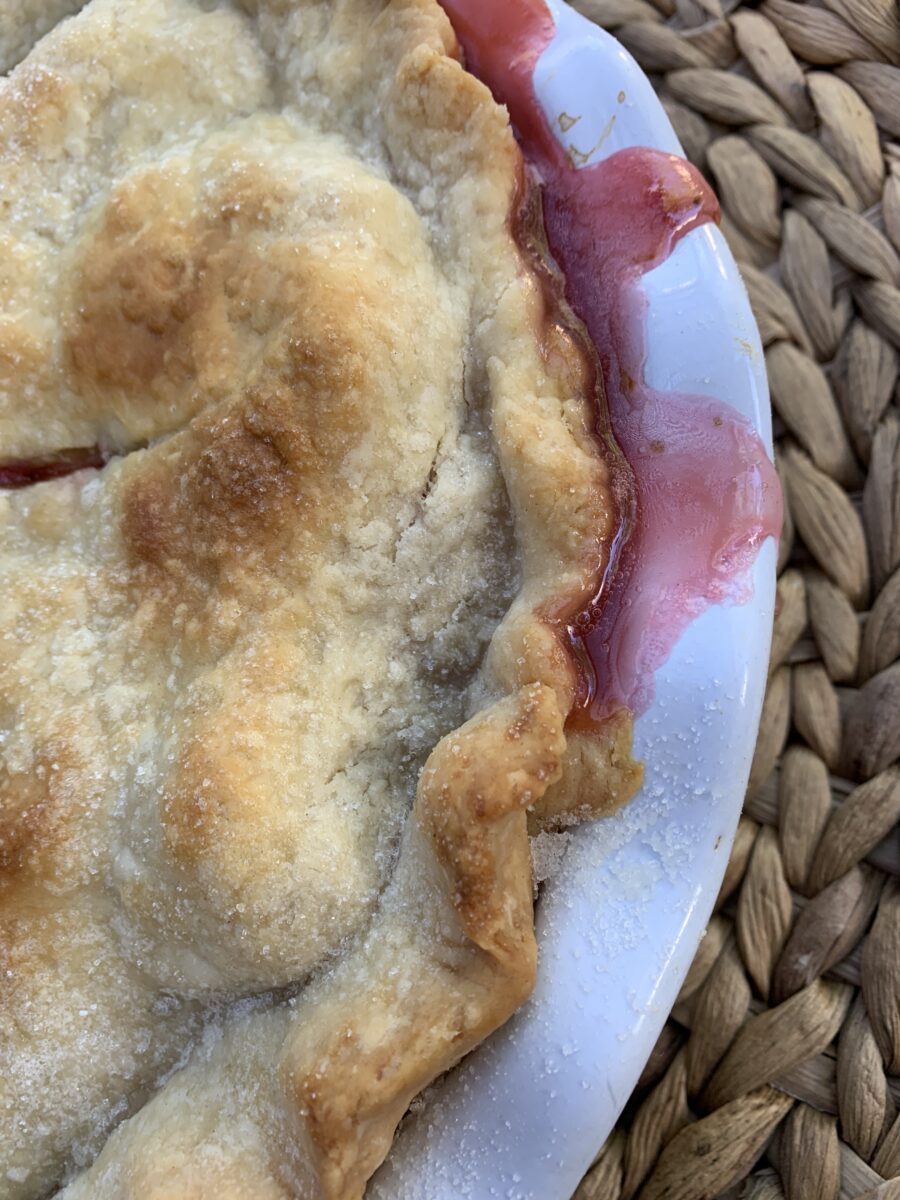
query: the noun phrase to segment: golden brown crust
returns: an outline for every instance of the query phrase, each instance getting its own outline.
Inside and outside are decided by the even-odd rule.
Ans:
[[[96,1195],[158,1200],[171,1194],[205,1198],[214,1182],[222,1182],[222,1153],[228,1171],[254,1158],[260,1191],[327,1200],[362,1195],[365,1183],[387,1153],[396,1125],[414,1095],[501,1024],[531,992],[536,964],[526,811],[557,776],[565,743],[556,695],[544,685],[533,685],[496,704],[441,741],[426,763],[395,873],[373,926],[353,953],[301,994],[291,1015],[266,1013],[241,1023],[202,1061],[192,1064],[112,1138],[89,1175],[66,1190],[67,1200]],[[212,1121],[205,1087],[220,1088],[223,1075],[240,1093],[243,1114],[263,1117],[250,1133]],[[218,1167],[206,1174],[177,1145],[183,1139],[187,1145],[211,1151]],[[276,1077],[261,1065],[279,1042]],[[249,1089],[236,1068],[237,1058],[253,1082]]]
[[[632,758],[632,720],[630,714],[622,710],[591,731],[569,729],[561,776],[529,813],[529,827],[532,832],[562,829],[573,824],[609,815],[631,799],[643,783],[643,765]]]
[[[366,993],[356,995],[339,977],[330,981],[328,1032],[323,1036],[299,1024],[284,1046],[283,1065],[312,1147],[323,1198],[361,1195],[367,1179],[384,1158],[397,1123],[414,1095],[511,1015],[532,990],[536,962],[525,810],[557,775],[564,742],[561,717],[552,690],[535,684],[476,718],[438,744],[423,770],[411,833],[397,868],[395,890],[422,896],[423,888],[412,876],[425,869],[430,848],[438,869],[430,882],[436,888],[418,910],[421,923],[455,912],[459,929],[447,922],[441,944],[420,947],[391,972],[391,945],[410,916],[397,917],[386,904],[365,964]],[[351,979],[361,971],[357,962],[347,972]],[[427,846],[414,845],[419,832]]]
[[[98,0],[48,37],[0,91],[0,179],[10,200],[0,231],[16,269],[0,279],[0,448],[15,456],[98,442],[127,452],[105,468],[0,497],[5,587],[0,602],[0,706],[4,759],[0,783],[0,944],[10,966],[0,998],[0,1159],[16,1199],[36,1196],[58,1179],[74,1143],[87,1167],[112,1127],[137,1106],[65,1197],[360,1197],[411,1097],[508,1017],[530,992],[536,967],[527,822],[548,828],[625,801],[639,783],[626,722],[596,741],[563,732],[576,690],[573,666],[546,613],[589,592],[617,517],[608,468],[592,435],[591,378],[578,346],[548,318],[548,295],[524,264],[510,231],[522,164],[504,112],[459,64],[450,24],[432,0],[266,0],[211,9],[192,0]],[[146,1096],[189,1045],[202,1018],[210,1032],[147,1104]],[[297,994],[242,1006],[239,997],[286,986]],[[23,996],[40,1021],[40,1040],[18,1021]]]

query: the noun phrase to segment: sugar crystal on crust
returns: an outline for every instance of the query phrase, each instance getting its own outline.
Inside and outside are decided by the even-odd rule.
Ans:
[[[108,465],[0,495],[0,1126],[0,1194],[26,1200],[66,1181],[65,1198],[361,1196],[411,1098],[505,1019],[531,990],[535,965],[528,827],[554,827],[625,800],[638,783],[626,721],[604,737],[564,731],[576,681],[546,610],[589,591],[617,518],[606,466],[593,433],[590,387],[580,348],[560,328],[548,352],[543,294],[512,236],[522,165],[505,113],[461,66],[450,24],[432,0],[245,0],[97,0],[50,32],[0,86],[0,246],[0,459],[98,445]]]

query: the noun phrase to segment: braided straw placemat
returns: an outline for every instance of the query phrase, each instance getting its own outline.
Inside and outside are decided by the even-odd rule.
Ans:
[[[763,338],[775,411],[776,453],[787,502],[770,679],[745,808],[716,911],[680,996],[621,1120],[576,1193],[576,1200],[777,1200],[900,1199],[900,730],[900,96],[900,12],[894,0],[764,0],[760,7],[717,0],[575,0],[575,7],[619,37],[650,75],[690,157],[706,172],[722,200],[724,231],[743,272]]]

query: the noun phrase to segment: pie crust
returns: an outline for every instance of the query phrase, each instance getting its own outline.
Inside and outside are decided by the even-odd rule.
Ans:
[[[566,727],[579,693],[564,621],[594,589],[621,518],[625,477],[596,436],[594,362],[515,235],[525,187],[522,161],[505,112],[463,67],[450,24],[434,0],[98,0],[53,28],[0,85],[0,461],[26,461],[73,448],[99,447],[107,465],[0,495],[0,1195],[35,1200],[65,1181],[64,1198],[360,1198],[412,1097],[504,1021],[529,995],[536,965],[529,833],[613,810],[639,786],[627,713],[596,730]]]
[[[0,71],[6,72],[22,60],[42,36],[62,19],[82,8],[87,0],[0,0]]]

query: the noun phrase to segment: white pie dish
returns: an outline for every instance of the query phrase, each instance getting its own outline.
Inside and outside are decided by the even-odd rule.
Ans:
[[[713,606],[690,625],[655,678],[655,700],[635,726],[635,755],[646,762],[646,784],[632,804],[616,816],[572,833],[562,867],[544,888],[536,916],[541,959],[535,995],[512,1021],[430,1091],[399,1132],[388,1161],[368,1187],[372,1200],[567,1200],[619,1114],[645,1062],[692,959],[718,891],[745,791],[765,685],[775,590],[775,544],[766,541],[751,572],[752,594],[743,603]],[[707,225],[685,236],[669,259],[643,279],[648,305],[646,378],[652,386],[724,399],[752,422],[771,453],[771,421],[762,347],[737,268],[718,228]],[[600,142],[587,161],[596,161],[630,145],[682,151],[648,80],[619,43],[558,0],[547,0],[557,28],[534,73],[538,96],[551,121],[562,111],[582,117],[562,139],[583,152]],[[606,138],[600,136],[613,112],[618,115]]]

